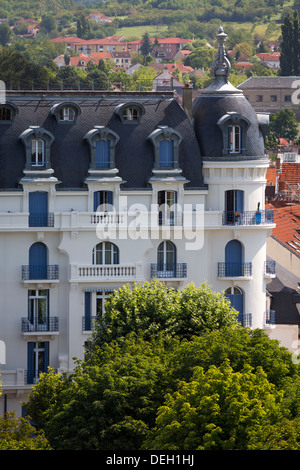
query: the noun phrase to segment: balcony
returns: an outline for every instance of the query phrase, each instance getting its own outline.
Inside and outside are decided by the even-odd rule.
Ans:
[[[118,264],[111,264],[109,265],[71,265],[71,281],[84,282],[107,282],[111,281],[118,282],[123,282],[136,281],[141,280],[141,264],[128,264],[124,265]]]
[[[238,263],[232,262],[219,262],[218,265],[218,277],[220,278],[224,278],[241,277],[248,278],[252,276],[252,262],[242,262]]]
[[[91,331],[95,330],[95,326],[96,316],[84,317],[86,316],[82,317],[82,331]]]
[[[58,317],[49,317],[44,320],[46,321],[38,321],[37,319],[32,322],[27,317],[23,317],[22,320],[22,332],[24,333],[41,332],[45,333],[46,332],[52,333],[53,332],[58,332],[58,328],[59,322]]]
[[[238,316],[238,321],[243,327],[247,327],[251,328],[252,324],[252,313],[239,313]]]
[[[276,277],[276,262],[273,260],[266,260],[264,264],[264,271],[265,277],[270,278],[272,278]]]
[[[29,227],[54,227],[54,213],[32,213],[34,214],[29,214]]]
[[[266,310],[264,314],[264,326],[267,327],[271,328],[275,326],[275,311],[273,310]]]
[[[187,264],[185,263],[175,263],[157,264],[153,264],[152,262],[151,267],[151,278],[173,278],[178,279],[187,277]]]
[[[22,281],[39,280],[45,280],[49,281],[58,280],[59,276],[59,269],[58,265],[22,265]]]
[[[242,211],[244,212],[229,211],[223,212],[222,221],[222,225],[242,225],[240,226],[248,225],[257,225],[274,224],[274,212],[270,208],[266,210],[254,211]]]

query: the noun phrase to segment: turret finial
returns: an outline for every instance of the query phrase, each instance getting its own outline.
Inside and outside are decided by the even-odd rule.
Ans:
[[[216,36],[218,43],[218,50],[216,59],[213,61],[211,69],[213,79],[222,79],[223,82],[228,83],[229,76],[231,71],[231,65],[229,60],[227,59],[225,51],[225,43],[227,35],[224,31],[222,26],[220,25],[218,29],[218,33]]]

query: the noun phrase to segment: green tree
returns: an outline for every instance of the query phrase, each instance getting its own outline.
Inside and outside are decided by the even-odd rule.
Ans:
[[[280,138],[284,138],[289,141],[293,141],[297,138],[298,134],[298,127],[294,112],[289,109],[284,109],[270,115],[269,133],[273,133],[275,137]]]
[[[90,34],[91,34],[91,28],[89,20],[83,15],[80,15],[80,16],[77,21],[77,37],[80,38],[84,39],[88,39]]]
[[[210,47],[206,46],[202,46],[197,48],[190,53],[187,57],[184,64],[189,65],[195,69],[195,68],[199,69],[204,69],[206,70],[210,68],[214,59],[215,59],[216,54],[216,50]]]
[[[195,449],[199,447],[207,449],[231,449],[270,448],[266,438],[260,446],[261,429],[270,429],[275,446],[276,439],[275,430],[282,425],[287,428],[300,417],[299,394],[300,386],[299,366],[293,363],[291,353],[269,337],[263,330],[250,330],[239,326],[224,328],[181,340],[177,338],[167,339],[163,333],[147,341],[140,335],[132,333],[124,338],[96,347],[86,362],[79,361],[74,373],[70,375],[42,374],[25,407],[38,429],[43,429],[52,449],[81,450],[104,449],[109,450],[168,449]],[[297,430],[294,438],[285,444],[292,450],[297,438]],[[279,447],[281,438],[279,434],[277,441]]]
[[[148,33],[146,31],[143,36],[141,41],[140,52],[144,58],[144,64],[146,64],[146,59],[149,55],[153,47]]]
[[[2,46],[6,46],[10,41],[11,37],[11,31],[9,25],[5,23],[1,24],[0,25],[0,43]]]
[[[41,27],[48,33],[56,28],[56,23],[55,19],[52,15],[46,14],[44,15],[42,15],[42,20],[40,24]]]
[[[196,367],[189,382],[181,382],[176,392],[167,396],[164,405],[159,408],[155,427],[146,441],[143,447],[149,450],[180,450],[184,449],[203,450],[244,450],[248,448],[249,434],[252,431],[281,417],[280,408],[281,393],[274,390],[274,386],[267,380],[266,375],[260,367],[255,372],[248,364],[239,372],[234,372],[227,360],[220,367],[210,366],[206,372],[200,367]]]
[[[9,450],[52,450],[44,434],[43,430],[38,431],[30,423],[29,419],[21,418],[16,418],[14,413],[8,413],[4,416],[0,416],[0,451]]]
[[[280,60],[280,74],[284,76],[299,75],[300,69],[300,33],[299,28],[300,28],[298,12],[296,9],[293,13],[293,16],[289,13],[284,19],[283,23],[281,27],[282,33],[281,51]]]
[[[89,345],[91,349],[106,342],[125,336],[129,333],[141,331],[146,340],[161,332],[170,337],[189,338],[193,335],[197,335],[227,326],[236,324],[237,312],[232,308],[229,300],[221,294],[215,292],[205,284],[199,287],[190,284],[181,290],[172,289],[158,280],[141,284],[126,285],[116,291],[106,303],[104,316],[98,319],[95,331]]]

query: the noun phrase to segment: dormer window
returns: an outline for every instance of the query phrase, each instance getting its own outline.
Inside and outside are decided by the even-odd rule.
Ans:
[[[75,122],[77,118],[80,114],[81,110],[77,103],[69,102],[63,102],[54,105],[51,110],[51,114],[56,118],[57,122],[62,123],[70,123]]]
[[[14,104],[10,103],[5,103],[7,104],[0,104],[0,123],[8,124],[13,122],[14,119],[16,114],[18,113],[18,109],[17,108]]]
[[[44,166],[45,162],[45,144],[44,140],[38,139],[33,139],[31,142],[31,165],[34,166]]]
[[[174,129],[167,126],[159,126],[159,128],[152,132],[148,138],[150,139],[154,147],[155,161],[154,170],[177,170],[179,167],[179,146],[182,139],[181,135],[176,131]]]
[[[142,117],[145,113],[145,111],[144,106],[140,103],[134,102],[130,102],[132,103],[124,104],[124,103],[117,106],[115,112],[120,118],[123,123],[126,123],[131,124],[129,123],[135,124],[140,122]]]
[[[223,154],[235,154],[246,155],[246,139],[247,131],[250,125],[250,121],[245,117],[235,112],[229,112],[221,118],[217,123],[222,131],[223,135]]]
[[[103,126],[95,126],[93,130],[89,131],[84,138],[88,141],[90,147],[91,157],[91,163],[90,170],[109,170],[115,168],[115,149],[116,145],[119,140],[119,136],[113,131]]]
[[[29,170],[42,171],[50,169],[50,151],[51,145],[54,140],[54,136],[48,131],[41,127],[37,126],[31,126],[20,135],[20,139],[23,143],[25,148],[26,160],[25,170]]]

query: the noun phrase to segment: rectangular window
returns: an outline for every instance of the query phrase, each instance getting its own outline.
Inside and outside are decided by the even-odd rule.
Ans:
[[[110,168],[110,142],[107,140],[100,140],[96,142],[96,167],[99,168]]]
[[[65,107],[61,109],[59,115],[61,121],[73,121],[75,117],[75,113],[73,109],[68,107]]]
[[[284,100],[286,102],[291,102],[291,95],[285,95]]]
[[[164,140],[160,141],[160,167],[163,168],[173,168],[174,166],[174,145],[173,140]]]
[[[242,130],[240,126],[229,126],[228,129],[228,142],[229,152],[232,153],[240,153],[242,149],[241,148],[241,138]]]
[[[47,330],[48,316],[48,308],[49,290],[28,290],[28,320],[33,330],[36,331]]]
[[[263,95],[256,95],[256,102],[263,102]]]
[[[271,95],[270,97],[270,101],[273,102],[277,102],[277,95]]]
[[[43,166],[45,163],[44,140],[39,140],[33,139],[32,142],[31,162],[32,166]]]
[[[12,117],[12,113],[10,109],[6,107],[1,107],[0,110],[0,121],[10,121]]]
[[[30,384],[38,382],[39,374],[42,372],[47,372],[49,364],[49,342],[28,342],[27,360],[28,360],[27,382]]]

